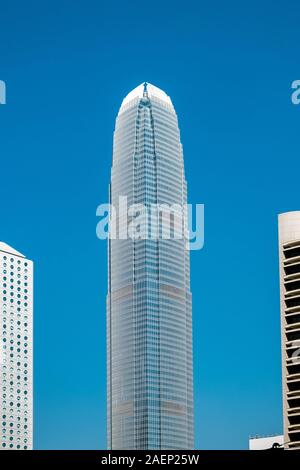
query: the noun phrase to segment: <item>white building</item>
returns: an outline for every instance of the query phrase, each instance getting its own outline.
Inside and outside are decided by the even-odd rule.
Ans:
[[[282,435],[275,435],[277,436],[259,437],[253,437],[249,439],[249,450],[266,450],[271,449],[275,447],[280,447],[283,445],[284,441],[284,436]]]
[[[283,398],[284,429],[286,448],[291,449],[300,448],[300,211],[283,213],[279,215],[279,251],[280,273],[280,294],[281,316],[282,358]]]
[[[0,445],[0,450],[9,450],[18,449],[23,450],[32,449],[33,443],[33,308],[33,262],[26,259],[23,255],[4,243],[0,242],[0,381],[0,400],[1,404]]]

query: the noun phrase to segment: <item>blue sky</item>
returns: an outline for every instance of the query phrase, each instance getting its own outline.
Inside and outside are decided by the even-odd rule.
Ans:
[[[107,200],[114,122],[121,100],[131,89],[146,80],[165,90],[171,97],[178,114],[184,148],[190,203],[205,203],[205,247],[191,256],[191,274],[193,295],[196,447],[203,449],[247,449],[248,435],[278,433],[282,430],[281,405],[280,339],[277,241],[277,213],[299,209],[299,138],[300,106],[291,105],[291,82],[300,78],[299,63],[300,7],[297,1],[200,1],[104,2],[93,0],[0,1],[1,20],[0,39],[0,78],[7,83],[7,105],[0,107],[0,153],[1,157],[0,214],[0,238],[35,261],[35,447],[41,449],[105,449],[105,341],[106,243],[96,239],[96,207]]]

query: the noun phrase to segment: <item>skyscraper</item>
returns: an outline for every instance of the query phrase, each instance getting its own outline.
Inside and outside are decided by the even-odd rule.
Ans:
[[[192,326],[189,255],[184,237],[178,239],[165,237],[160,223],[161,219],[158,212],[152,225],[158,230],[158,237],[145,237],[140,239],[126,238],[126,228],[129,217],[126,213],[121,215],[116,227],[123,235],[109,241],[109,280],[107,301],[108,445],[109,449],[188,449],[194,446],[192,338]],[[120,197],[126,196],[128,207],[138,204],[146,207],[175,204],[182,208],[187,199],[187,193],[182,148],[177,118],[172,102],[165,92],[150,84],[145,83],[132,90],[123,101],[116,120],[110,190],[110,200],[117,213],[121,212]]]
[[[33,311],[33,262],[26,259],[23,255],[4,243],[0,242],[0,358],[0,371],[1,433],[1,450],[32,449],[33,441],[33,403]]]
[[[285,447],[291,449],[300,448],[300,211],[284,213],[279,215],[279,249],[280,271],[280,292],[281,314],[282,352],[283,403],[284,421],[284,435]]]

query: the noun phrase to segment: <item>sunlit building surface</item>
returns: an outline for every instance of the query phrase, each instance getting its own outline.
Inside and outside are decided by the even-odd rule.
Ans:
[[[32,449],[33,443],[33,327],[33,262],[26,259],[23,255],[4,243],[0,242],[0,369],[0,386],[1,420],[0,428],[1,450],[21,450]]]
[[[300,448],[300,211],[284,213],[279,215],[279,248],[280,270],[280,290],[281,312],[282,352],[283,401],[284,423],[284,436],[285,448],[290,449]]]
[[[283,449],[284,440],[284,436],[282,435],[274,435],[276,436],[271,436],[259,437],[261,436],[251,437],[249,440],[249,450],[260,450],[279,449]]]

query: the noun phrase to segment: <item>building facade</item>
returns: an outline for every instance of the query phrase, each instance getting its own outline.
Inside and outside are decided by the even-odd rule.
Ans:
[[[21,450],[32,449],[33,443],[33,263],[25,258],[22,254],[5,244],[0,242],[0,367],[1,433],[1,450]]]
[[[176,205],[179,216],[186,223],[182,208],[187,199],[187,192],[181,141],[176,113],[169,97],[161,90],[149,84],[144,84],[131,91],[123,101],[116,120],[110,190],[110,202],[120,216],[116,225],[117,237],[109,239],[109,280],[107,302],[107,428],[109,449],[191,449],[194,445],[192,337],[192,323],[189,256],[184,233],[181,239],[166,238],[159,213],[152,218],[152,227],[158,236],[149,235],[149,226],[140,239],[128,236],[128,213],[121,211],[120,197],[126,196],[129,208],[134,204],[146,208],[163,205]]]
[[[283,402],[284,424],[284,434],[285,448],[290,449],[300,448],[300,211],[284,213],[279,215],[279,249],[280,271],[280,293],[281,315],[282,351]]]
[[[275,435],[273,436],[268,436],[262,437],[258,436],[254,437],[250,437],[249,442],[249,450],[265,450],[277,448],[281,448],[283,449],[284,440],[284,436],[282,435]]]

